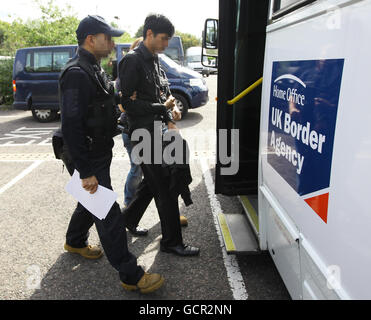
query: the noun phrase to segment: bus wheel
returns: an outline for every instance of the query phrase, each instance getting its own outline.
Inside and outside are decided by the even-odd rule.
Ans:
[[[175,100],[175,102],[177,106],[181,112],[182,116],[182,119],[187,115],[189,106],[187,99],[182,95],[177,93],[173,93],[172,95],[174,96]]]
[[[43,123],[50,122],[56,119],[57,117],[57,111],[49,109],[32,109],[32,114],[35,120],[36,119],[38,121]]]

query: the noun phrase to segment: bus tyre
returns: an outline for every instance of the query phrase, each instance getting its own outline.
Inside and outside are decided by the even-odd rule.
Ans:
[[[181,112],[182,116],[182,120],[188,113],[189,105],[187,100],[183,95],[176,93],[171,94],[174,96],[175,100],[175,102],[177,106]]]
[[[57,111],[49,109],[32,109],[32,114],[34,118],[35,119],[40,122],[43,123],[54,121],[57,117]]]

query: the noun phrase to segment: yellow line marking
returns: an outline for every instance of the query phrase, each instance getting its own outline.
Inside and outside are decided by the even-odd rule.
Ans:
[[[248,213],[257,231],[259,232],[259,221],[258,216],[256,212],[248,198],[248,196],[240,196],[240,198]]]
[[[228,251],[236,251],[236,249],[233,240],[231,236],[230,231],[225,218],[224,214],[220,213],[219,215],[218,213],[218,218],[221,229],[225,243],[227,252]]]

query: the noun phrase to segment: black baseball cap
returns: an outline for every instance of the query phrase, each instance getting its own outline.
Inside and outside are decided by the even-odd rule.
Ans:
[[[85,39],[88,35],[93,35],[101,33],[109,35],[113,37],[118,37],[122,35],[124,31],[114,28],[107,23],[103,17],[96,15],[89,15],[81,20],[78,27],[76,31],[77,39],[81,40]]]

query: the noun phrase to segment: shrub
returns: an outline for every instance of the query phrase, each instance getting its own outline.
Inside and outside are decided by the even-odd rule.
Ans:
[[[13,58],[9,59],[4,59],[0,60],[0,104],[12,104],[13,102],[12,78],[12,73],[14,60]]]

